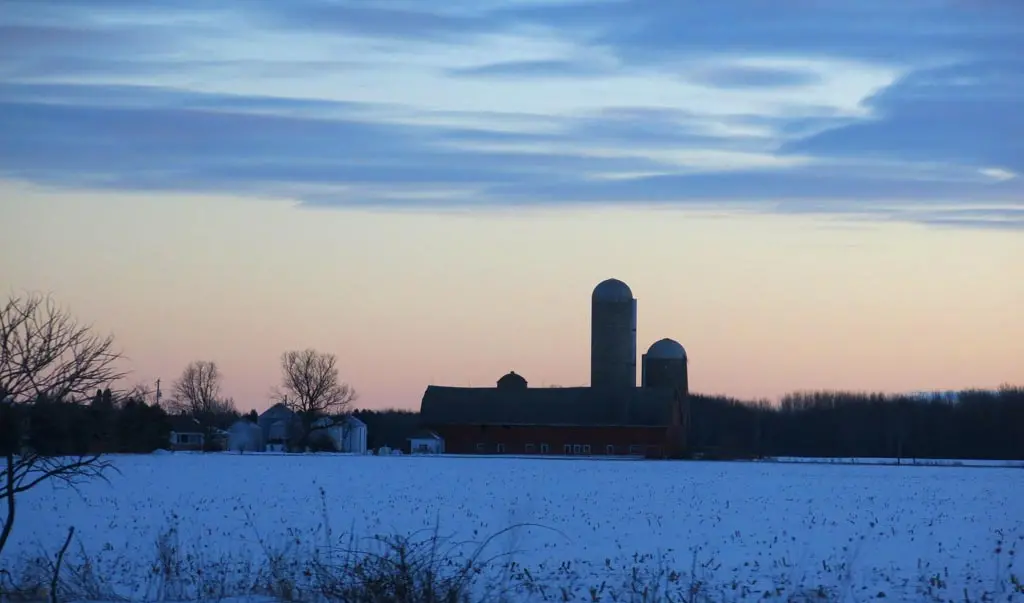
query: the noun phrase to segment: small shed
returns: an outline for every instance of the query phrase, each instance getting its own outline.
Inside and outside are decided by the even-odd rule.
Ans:
[[[427,430],[416,433],[408,439],[410,446],[410,454],[444,454],[444,439],[435,432]]]

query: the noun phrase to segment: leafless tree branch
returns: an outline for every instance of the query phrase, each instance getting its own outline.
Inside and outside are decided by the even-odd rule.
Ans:
[[[8,541],[15,521],[17,496],[48,480],[56,480],[73,487],[86,480],[101,477],[111,465],[96,455],[83,455],[75,457],[53,457],[40,454],[26,447],[26,408],[40,400],[66,400],[86,397],[97,389],[109,386],[125,375],[115,366],[122,356],[113,349],[113,338],[94,335],[90,327],[81,325],[66,311],[58,307],[48,296],[30,295],[25,297],[13,297],[0,307],[0,454],[5,462],[0,490],[0,500],[6,503],[6,513],[0,533],[0,554]]]
[[[113,336],[101,337],[93,334],[89,326],[79,325],[70,314],[56,305],[49,296],[31,295],[26,297],[12,297],[0,309],[0,399],[16,403],[31,403],[38,399],[64,400],[74,397],[86,397],[96,390],[121,379],[125,374],[115,366],[122,356],[113,349]]]
[[[222,375],[216,363],[212,361],[199,360],[191,362],[183,371],[181,375],[172,385],[173,399],[168,403],[171,410],[187,414],[197,418],[211,414],[217,410],[221,402],[221,389]]]

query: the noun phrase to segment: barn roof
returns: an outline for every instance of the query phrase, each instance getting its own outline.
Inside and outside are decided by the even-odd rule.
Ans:
[[[624,426],[668,426],[671,422],[673,391],[666,389],[638,388],[626,390],[602,390],[584,387],[568,388],[544,388],[513,390],[498,388],[471,388],[428,386],[421,401],[421,422],[426,425],[463,424],[537,425]]]

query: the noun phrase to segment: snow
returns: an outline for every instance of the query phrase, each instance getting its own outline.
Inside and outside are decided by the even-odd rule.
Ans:
[[[553,583],[566,578],[557,568],[568,562],[580,583],[593,586],[608,578],[611,566],[622,574],[638,563],[667,565],[741,599],[756,599],[770,586],[838,589],[852,599],[909,597],[931,581],[953,597],[1008,589],[1011,572],[1022,577],[1024,548],[1024,474],[1019,467],[899,466],[880,464],[560,460],[488,457],[230,454],[113,455],[116,472],[75,492],[46,484],[19,498],[18,521],[3,559],[21,559],[58,550],[71,525],[96,568],[123,594],[136,598],[156,556],[158,538],[175,526],[179,543],[199,560],[258,559],[271,546],[295,556],[331,540],[439,530],[442,534],[479,542],[511,525],[532,524],[505,533],[487,546]]]
[[[1004,460],[945,459],[891,458],[880,457],[868,458],[844,457],[773,457],[763,462],[798,463],[856,464],[891,465],[941,466],[958,467],[991,467],[1024,468],[1024,461]]]

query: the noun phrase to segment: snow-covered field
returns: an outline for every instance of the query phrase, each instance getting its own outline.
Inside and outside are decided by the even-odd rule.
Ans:
[[[328,542],[345,543],[355,536],[438,532],[476,543],[511,525],[528,524],[493,539],[484,557],[501,556],[531,570],[532,581],[569,585],[585,599],[588,587],[627,581],[634,567],[654,573],[659,567],[679,570],[685,581],[699,580],[715,600],[750,600],[825,587],[835,598],[918,600],[923,589],[946,599],[978,598],[985,591],[1023,600],[1010,581],[1024,572],[1024,472],[1019,468],[759,463],[566,460],[430,457],[367,457],[332,455],[176,454],[112,457],[119,471],[109,481],[86,484],[79,492],[44,485],[21,497],[14,534],[0,564],[41,554],[52,558],[73,525],[79,541],[68,555],[88,554],[94,571],[108,586],[137,599],[143,584],[154,571],[159,539],[174,526],[179,546],[197,566],[229,559],[265,559],[268,553],[298,559]]]
[[[841,457],[776,457],[769,459],[763,462],[797,463],[855,464],[872,465],[904,465],[927,466],[965,467],[1009,467],[1024,468],[1024,461],[996,460],[950,459],[884,458],[879,457],[871,458]]]

